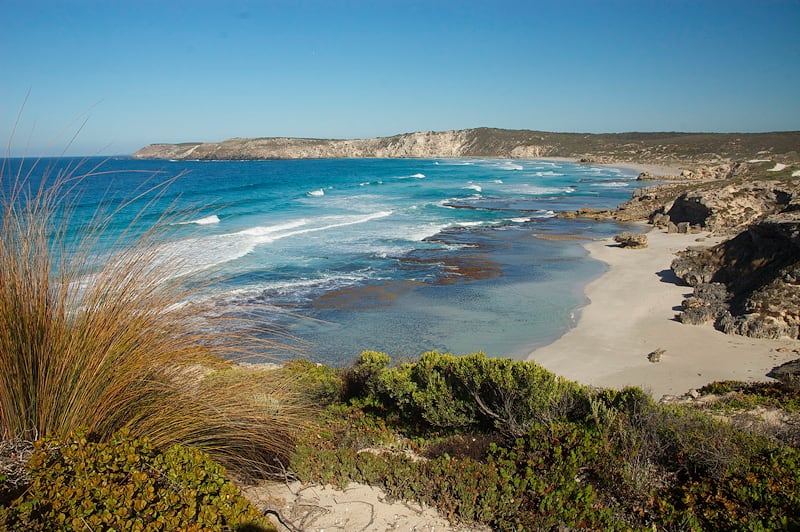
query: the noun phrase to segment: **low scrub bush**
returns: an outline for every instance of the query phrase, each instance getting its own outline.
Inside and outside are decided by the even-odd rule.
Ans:
[[[487,358],[480,354],[460,357],[433,352],[424,354],[419,361],[390,368],[387,355],[367,351],[347,374],[350,403],[330,406],[325,430],[306,437],[292,457],[290,468],[299,479],[343,485],[353,481],[379,485],[392,497],[414,500],[434,506],[454,521],[479,521],[500,530],[552,530],[563,528],[594,530],[756,530],[797,529],[800,512],[798,450],[740,430],[689,406],[660,406],[639,389],[592,390],[559,380],[534,364]],[[512,397],[517,403],[503,403]]]
[[[162,453],[155,450],[146,439],[132,439],[128,431],[120,431],[104,443],[93,441],[81,432],[64,440],[47,439],[38,441],[28,464],[29,484],[25,492],[8,506],[0,509],[0,523],[4,530],[120,530],[143,531],[172,530],[227,530],[254,531],[275,529],[240,494],[238,489],[225,479],[225,469],[213,462],[207,454],[197,449],[175,446]]]
[[[404,364],[388,370],[389,357],[383,353],[364,352],[350,372],[351,395],[374,400],[399,414],[405,421],[420,424],[420,428],[448,430],[462,429],[497,430],[512,437],[522,435],[535,423],[548,421],[575,414],[577,409],[585,407],[582,387],[559,378],[534,363],[514,361],[510,359],[490,359],[479,353],[460,357],[434,351],[423,354],[417,362]]]
[[[749,383],[734,381],[720,381],[706,385],[698,391],[702,394],[714,394],[724,396],[713,404],[714,408],[725,410],[741,410],[754,409],[758,407],[777,408],[793,413],[800,413],[800,387],[791,383],[781,382]]]

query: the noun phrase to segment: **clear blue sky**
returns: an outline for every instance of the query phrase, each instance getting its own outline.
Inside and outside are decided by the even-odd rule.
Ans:
[[[87,119],[68,154],[124,154],[154,142],[214,141],[232,137],[275,136],[350,138],[390,135],[409,131],[458,129],[481,126],[575,132],[670,131],[750,131],[800,130],[800,0],[599,0],[507,1],[503,0],[305,1],[301,0],[81,1],[0,0],[0,142],[8,140],[21,107],[23,116],[12,139],[14,155],[59,154],[81,124]]]

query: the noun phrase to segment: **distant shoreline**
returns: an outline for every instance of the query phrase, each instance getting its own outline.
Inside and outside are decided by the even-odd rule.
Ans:
[[[534,159],[554,157],[574,161],[582,159],[604,161],[617,166],[642,163],[667,166],[675,164],[719,164],[725,161],[750,159],[761,153],[785,154],[796,153],[800,140],[800,132],[734,133],[633,132],[629,133],[565,133],[480,127],[470,129],[405,133],[392,136],[356,139],[325,139],[278,137],[235,138],[214,142],[157,143],[142,148],[130,156],[136,159],[229,160],[308,159],[333,158],[497,158]]]
[[[649,246],[644,249],[621,249],[609,239],[585,244],[590,256],[607,264],[608,270],[585,288],[589,303],[581,310],[577,325],[554,342],[531,352],[528,359],[563,377],[593,386],[617,388],[638,385],[658,400],[665,395],[683,395],[691,389],[719,380],[765,381],[767,371],[798,356],[792,351],[797,342],[789,339],[769,340],[730,335],[715,330],[711,324],[698,326],[682,324],[675,320],[676,308],[693,289],[678,284],[669,267],[676,252],[695,245],[712,245],[719,240],[704,234],[669,234],[658,229],[648,231]],[[646,355],[658,349],[666,350],[659,363],[651,363]],[[641,231],[650,229],[642,223]]]

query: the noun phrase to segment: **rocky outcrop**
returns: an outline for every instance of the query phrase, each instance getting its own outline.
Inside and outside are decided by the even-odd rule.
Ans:
[[[639,249],[646,248],[648,244],[647,234],[633,233],[626,231],[615,236],[614,241],[618,243],[622,248]]]
[[[729,306],[730,294],[724,284],[720,283],[714,283],[704,282],[695,285],[693,295],[682,302],[683,310],[678,317],[681,322],[694,325],[703,324],[721,317],[730,310]]]
[[[727,333],[766,338],[800,338],[800,211],[789,211],[769,216],[750,226],[735,237],[710,248],[683,251],[672,263],[672,269],[678,277],[696,289],[693,296],[684,301],[684,309],[680,316],[681,321],[688,323],[700,323],[714,319],[717,327]]]
[[[681,183],[670,183],[666,184],[639,188],[634,191],[630,200],[618,206],[614,215],[614,218],[620,221],[652,221],[655,215],[663,213],[666,205],[670,205],[676,198],[687,190],[688,185]]]
[[[717,233],[732,234],[737,233],[752,223],[766,216],[786,209],[793,197],[800,198],[800,184],[783,181],[757,181],[753,182],[740,180],[722,186],[701,188],[687,191],[676,198],[666,209],[666,214],[672,223],[686,222]]]

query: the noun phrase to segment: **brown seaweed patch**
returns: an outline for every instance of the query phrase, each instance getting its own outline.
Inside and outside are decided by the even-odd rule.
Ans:
[[[447,285],[455,282],[483,280],[500,277],[502,273],[502,267],[498,262],[488,259],[486,255],[470,254],[430,258],[406,257],[400,260],[404,263],[419,265],[438,265],[442,270],[433,284],[439,285]]]
[[[408,280],[404,281],[391,281],[363,286],[346,288],[328,293],[315,300],[313,304],[315,308],[328,309],[355,310],[360,309],[379,308],[385,305],[398,296],[409,291],[415,286],[421,284],[417,281]]]
[[[594,240],[594,238],[587,236],[572,234],[556,234],[534,233],[533,236],[540,239],[552,241],[590,241]]]

